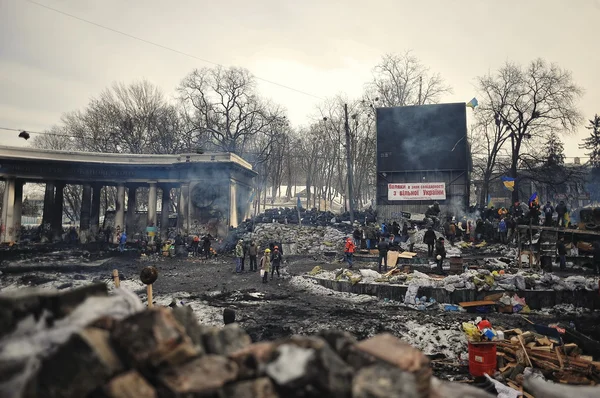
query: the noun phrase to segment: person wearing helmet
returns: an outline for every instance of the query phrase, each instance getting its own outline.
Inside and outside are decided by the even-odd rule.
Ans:
[[[345,258],[348,263],[348,268],[352,268],[353,264],[353,254],[355,250],[355,246],[351,238],[347,238],[345,246]]]
[[[444,274],[443,266],[442,265],[444,260],[446,256],[446,250],[444,245],[445,241],[443,237],[440,237],[437,241],[435,247],[436,261],[438,269],[441,274]]]
[[[267,283],[268,281],[268,275],[270,268],[270,255],[271,251],[268,247],[266,250],[265,248],[264,254],[260,261],[260,266],[262,277],[262,283]]]
[[[280,268],[282,260],[282,256],[277,245],[276,246],[275,244],[273,253],[271,255],[271,261],[272,265],[271,272],[271,280],[273,280],[275,270],[277,273],[279,279],[280,275]]]

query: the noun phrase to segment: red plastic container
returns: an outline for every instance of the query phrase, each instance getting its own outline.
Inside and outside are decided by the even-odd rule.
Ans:
[[[472,376],[477,377],[482,376],[486,373],[491,376],[493,375],[497,367],[496,350],[496,343],[492,342],[478,343],[474,343],[468,342],[469,362],[469,371]]]

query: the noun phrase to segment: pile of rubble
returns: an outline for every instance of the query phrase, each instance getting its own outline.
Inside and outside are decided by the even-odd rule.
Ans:
[[[61,293],[26,291],[0,296],[2,324],[0,331],[0,396],[21,397],[107,397],[111,398],[190,397],[387,397],[391,396],[414,397],[442,396],[447,397],[492,397],[475,388],[441,381],[433,377],[428,358],[419,351],[389,334],[384,334],[359,342],[346,332],[323,331],[313,336],[296,336],[271,342],[252,343],[250,337],[234,322],[235,312],[226,310],[223,317],[229,324],[222,328],[200,325],[189,306],[164,307],[145,309],[137,297],[124,289],[117,289],[114,295],[108,296],[105,285],[100,284]]]
[[[563,384],[592,385],[600,383],[600,362],[594,362],[592,356],[583,356],[580,348],[575,343],[563,344],[559,339],[555,341],[546,336],[530,332],[523,333],[519,328],[504,331],[505,340],[497,342],[497,352],[499,368],[503,380],[508,381],[509,386],[521,387],[523,383],[523,373],[528,366],[536,368],[544,375],[540,375]]]
[[[270,224],[257,224],[253,233],[248,232],[241,236],[245,240],[253,240],[261,247],[268,247],[270,243],[275,242],[284,244],[284,254],[317,254],[334,251],[340,253],[342,252],[345,242],[345,238],[351,235],[332,227],[288,225],[282,224],[272,223]]]
[[[352,284],[361,283],[383,283],[429,287],[442,288],[449,292],[459,289],[468,289],[480,291],[499,291],[540,290],[573,291],[585,290],[590,291],[598,290],[598,277],[573,276],[562,278],[552,274],[541,275],[533,272],[519,271],[513,274],[482,269],[476,270],[470,270],[458,275],[451,275],[444,277],[433,277],[418,271],[407,273],[400,268],[396,268],[384,274],[368,269],[362,269],[354,271],[339,269],[335,271],[323,271],[321,267],[316,267],[308,275],[322,279],[349,280]]]
[[[315,208],[310,210],[304,209],[300,209],[301,222],[303,225],[324,226],[338,224],[343,224],[347,225],[350,220],[350,213],[346,212],[339,214],[335,214],[330,211],[320,211]],[[289,208],[274,208],[265,210],[265,212],[256,216],[251,220],[255,223],[267,223],[298,224],[298,210],[295,208]],[[354,211],[354,220],[361,223],[374,223],[377,219],[376,211],[368,209],[364,211]]]

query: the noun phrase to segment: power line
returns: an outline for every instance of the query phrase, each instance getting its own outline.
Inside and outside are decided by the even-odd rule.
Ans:
[[[89,20],[77,16],[49,6],[37,2],[32,0],[25,0],[30,3],[46,9],[91,25],[122,35],[131,39],[137,40],[150,45],[198,60],[207,63],[217,66],[223,66],[223,65],[173,48],[145,39],[130,34]],[[296,92],[308,96],[321,100],[325,99],[318,96],[292,87],[256,76],[253,76],[258,80]]]
[[[31,134],[37,134],[55,136],[60,136],[72,138],[77,138],[76,136],[65,134],[46,132],[33,131],[25,129],[17,129],[5,127],[0,127],[0,130],[5,130],[6,132],[10,131],[19,132],[25,132]]]

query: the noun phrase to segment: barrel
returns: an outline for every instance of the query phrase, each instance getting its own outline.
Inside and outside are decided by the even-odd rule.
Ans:
[[[484,374],[493,375],[496,370],[497,365],[496,352],[496,343],[492,342],[478,343],[474,343],[468,342],[469,364],[469,371],[471,375],[475,377],[484,376]]]

